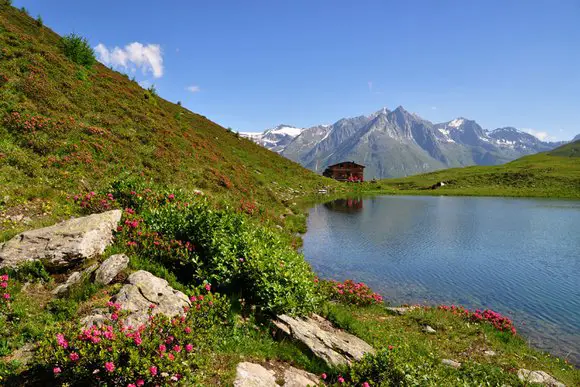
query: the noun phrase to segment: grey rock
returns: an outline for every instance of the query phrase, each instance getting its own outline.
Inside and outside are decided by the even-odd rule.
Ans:
[[[121,218],[122,213],[119,209],[106,212],[68,220],[49,227],[27,231],[17,235],[6,243],[0,244],[0,267],[15,267],[26,262],[40,260],[48,267],[63,268],[74,266],[86,259],[102,253],[112,242],[112,233]]]
[[[234,387],[277,387],[275,372],[264,367],[258,364],[247,362],[242,362],[238,364],[236,371],[236,378],[234,382]]]
[[[93,310],[91,314],[80,319],[80,324],[85,328],[89,328],[94,325],[97,326],[101,326],[110,319],[110,315],[107,309],[102,308],[98,308]]]
[[[13,361],[17,361],[23,366],[29,364],[33,358],[35,346],[31,343],[27,343],[23,345],[23,346],[16,350],[9,356],[9,360]]]
[[[81,282],[83,278],[87,278],[98,268],[98,264],[93,264],[82,272],[74,272],[70,275],[65,283],[58,285],[54,290],[53,288],[52,294],[58,296],[62,296],[67,294],[71,286],[72,286]]]
[[[154,315],[160,313],[172,317],[183,313],[183,308],[191,305],[187,296],[181,292],[174,289],[170,286],[166,280],[157,277],[146,271],[140,270],[130,275],[127,280],[128,283],[123,286],[117,295],[114,296],[113,300],[121,305],[122,309],[131,312],[125,321],[126,325],[136,327],[147,322],[149,306],[153,304],[155,307],[152,312]]]
[[[73,272],[68,278],[66,282],[57,286],[54,290],[53,288],[52,294],[57,296],[61,296],[67,293],[70,287],[78,283],[82,280],[82,274],[79,272]]]
[[[520,369],[517,374],[519,379],[524,382],[531,383],[535,383],[551,387],[565,387],[565,385],[557,380],[553,377],[547,373],[543,371],[532,371],[525,369]]]
[[[419,308],[418,306],[411,306],[407,307],[387,307],[386,309],[399,315],[403,315],[409,312]]]
[[[315,355],[323,360],[331,366],[346,365],[351,364],[353,361],[361,359],[365,353],[375,353],[375,350],[367,343],[353,335],[333,327],[331,323],[323,318],[315,314],[310,317],[302,318],[296,318],[285,315],[281,315],[273,322],[282,332],[305,345]]]
[[[289,387],[298,387],[317,386],[320,381],[316,375],[296,368],[291,366],[276,367],[277,371],[270,369],[258,364],[247,362],[242,362],[238,364],[236,371],[236,378],[234,382],[234,387],[253,387],[270,386],[272,387],[280,385],[278,383],[283,382],[282,386]]]
[[[431,327],[432,326],[427,325],[423,328],[423,332],[427,333],[432,334],[436,333],[436,330]]]
[[[97,270],[95,274],[95,282],[99,284],[106,285],[110,283],[116,275],[128,267],[129,259],[125,254],[117,254],[111,256],[103,262]]]
[[[319,378],[315,375],[311,373],[290,366],[284,370],[284,387],[298,387],[317,386],[320,382]]]
[[[458,362],[450,359],[444,359],[440,362],[443,364],[451,367],[456,368],[456,369],[461,367],[461,363]]]

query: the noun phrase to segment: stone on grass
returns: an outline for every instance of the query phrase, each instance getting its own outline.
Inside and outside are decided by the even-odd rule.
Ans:
[[[275,372],[264,367],[258,364],[247,362],[242,362],[238,364],[236,371],[236,378],[234,382],[234,387],[277,387]]]
[[[306,371],[299,369],[291,366],[284,370],[284,387],[298,387],[317,386],[320,382],[319,378],[315,375]]]
[[[236,378],[234,382],[234,387],[275,387],[281,385],[285,387],[298,387],[317,386],[320,382],[319,378],[313,374],[285,364],[281,365],[275,365],[273,370],[259,364],[247,362],[242,362],[238,364],[236,371]]]
[[[117,254],[111,256],[103,262],[97,270],[95,274],[95,282],[99,284],[106,285],[110,283],[117,275],[127,267],[129,262],[129,258],[124,254]]]
[[[557,380],[553,377],[547,373],[543,371],[532,371],[525,369],[520,369],[517,374],[519,379],[524,382],[529,383],[535,383],[551,387],[565,387],[565,385]]]
[[[150,305],[154,305],[153,314],[161,313],[169,317],[183,314],[183,308],[191,306],[189,299],[185,294],[172,288],[167,281],[152,274],[144,270],[140,270],[131,274],[127,279],[127,283],[121,289],[118,294],[114,296],[113,300],[121,305],[121,308],[130,312],[126,320],[126,325],[137,327],[148,321],[148,312]]]
[[[485,356],[490,356],[488,357],[496,356],[496,352],[492,350],[486,350],[483,352]]]
[[[93,264],[82,272],[75,272],[71,273],[66,282],[57,286],[56,288],[52,290],[52,294],[60,297],[66,295],[69,291],[72,286],[81,282],[83,278],[87,278],[96,270],[98,266],[97,264]]]
[[[121,218],[122,213],[119,209],[84,217],[71,219],[48,227],[27,231],[17,235],[8,241],[0,245],[0,267],[16,267],[26,262],[40,260],[49,268],[54,268],[58,269],[72,267],[87,259],[102,253],[112,242],[113,232]]]
[[[423,332],[427,333],[432,334],[436,333],[436,330],[430,326],[428,325],[427,325],[423,328]]]
[[[330,366],[347,365],[362,358],[365,353],[375,353],[375,350],[367,343],[353,335],[336,328],[332,326],[330,322],[315,314],[310,317],[302,318],[296,318],[285,315],[280,315],[273,323],[284,333],[290,337],[300,342],[312,352],[316,356],[323,360]]]
[[[451,367],[456,368],[456,369],[461,367],[461,363],[450,359],[444,359],[440,362],[443,364]]]
[[[386,309],[390,311],[399,315],[403,315],[409,312],[419,308],[419,306],[413,305],[415,306],[401,307],[387,307]]]

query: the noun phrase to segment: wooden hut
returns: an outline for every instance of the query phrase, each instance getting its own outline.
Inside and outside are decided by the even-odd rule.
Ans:
[[[364,181],[364,170],[365,166],[358,164],[353,161],[347,161],[328,166],[323,173],[323,176],[329,177],[341,181],[353,181],[360,182]]]

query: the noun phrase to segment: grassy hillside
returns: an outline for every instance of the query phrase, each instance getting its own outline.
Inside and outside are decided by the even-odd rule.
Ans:
[[[0,231],[21,229],[20,218],[30,217],[34,223],[50,222],[67,214],[66,196],[80,192],[97,191],[115,179],[138,177],[161,184],[200,190],[214,198],[226,201],[234,206],[249,206],[273,219],[283,212],[294,196],[310,193],[319,187],[336,184],[229,131],[202,116],[161,98],[152,90],[145,90],[129,78],[98,63],[89,68],[74,63],[63,54],[59,36],[23,12],[2,3],[0,11]]]
[[[402,178],[381,180],[376,183],[366,183],[362,189],[366,191],[399,194],[446,195],[546,197],[580,199],[580,142],[568,144],[549,152],[524,157],[506,164],[495,166],[479,166],[449,169],[430,173]],[[435,189],[429,189],[438,182],[444,182],[445,186]]]

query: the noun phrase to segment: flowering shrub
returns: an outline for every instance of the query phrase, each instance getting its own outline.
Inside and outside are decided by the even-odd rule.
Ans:
[[[125,208],[121,224],[116,231],[116,242],[140,257],[161,263],[173,272],[180,281],[189,284],[199,284],[206,279],[219,285],[220,289],[237,293],[250,302],[268,311],[278,313],[301,313],[313,310],[320,300],[314,281],[314,275],[303,257],[289,246],[277,232],[253,221],[245,214],[229,208],[217,210],[209,203],[207,198],[197,195],[187,196],[180,192],[166,192],[154,191],[139,183],[117,182],[109,189],[111,202],[105,203],[103,194],[97,195],[90,194],[79,196],[75,199],[85,209],[101,209],[92,205],[110,204]]]
[[[0,275],[0,316],[6,316],[6,315],[10,309],[11,296],[9,286],[9,278],[8,274]]]
[[[345,304],[352,305],[366,306],[374,304],[382,304],[384,300],[382,296],[374,292],[365,284],[361,282],[357,283],[351,280],[347,280],[342,283],[332,280],[321,280],[315,279],[315,282],[318,282],[321,291],[328,299]]]
[[[50,374],[54,384],[141,386],[145,385],[192,384],[196,368],[196,358],[202,350],[199,343],[210,344],[212,339],[220,336],[214,332],[227,320],[229,308],[227,300],[224,296],[212,293],[209,286],[196,290],[191,297],[193,307],[185,309],[182,315],[170,319],[161,314],[154,314],[155,305],[151,305],[149,313],[149,323],[136,327],[127,327],[123,320],[125,313],[118,304],[108,302],[110,318],[99,326],[93,326],[80,330],[78,325],[70,323],[54,327],[48,338],[40,343],[37,359],[38,364]]]
[[[479,309],[474,312],[471,312],[467,309],[461,306],[450,305],[452,306],[444,305],[440,305],[438,309],[451,312],[453,314],[462,316],[470,321],[477,322],[488,322],[498,330],[501,331],[511,332],[514,336],[517,332],[515,327],[513,324],[512,320],[492,310],[487,309],[483,311],[479,310]]]
[[[98,195],[92,191],[85,194],[78,194],[73,197],[74,202],[78,204],[82,210],[82,212],[88,214],[104,212],[112,209],[116,207],[116,201],[112,194],[108,193],[105,195]]]

